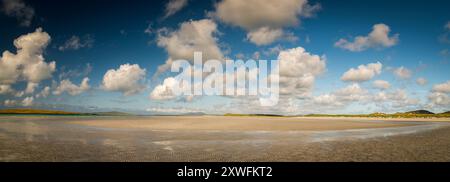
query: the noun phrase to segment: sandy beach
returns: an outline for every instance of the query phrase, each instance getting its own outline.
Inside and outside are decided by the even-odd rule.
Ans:
[[[450,161],[450,119],[390,119],[368,118],[325,118],[281,117],[242,117],[220,116],[202,116],[104,117],[26,116],[0,116],[0,161]]]
[[[130,128],[139,129],[162,130],[184,130],[191,131],[196,130],[219,131],[310,131],[333,130],[358,129],[373,128],[396,127],[414,125],[410,123],[400,122],[395,123],[381,122],[364,122],[363,120],[356,118],[318,118],[296,117],[250,117],[228,116],[158,116],[156,117],[113,118],[109,120],[89,120],[68,122],[71,124],[76,124],[94,127],[115,128]]]

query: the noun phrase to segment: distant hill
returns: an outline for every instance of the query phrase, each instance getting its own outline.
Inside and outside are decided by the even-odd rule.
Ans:
[[[265,117],[263,116],[268,117],[281,117],[284,115],[269,114],[237,114],[231,113],[227,113],[223,115],[226,116],[260,116]]]
[[[188,113],[184,113],[180,115],[193,116],[201,116],[206,114],[202,112],[190,112]]]
[[[425,110],[417,110],[413,111],[406,112],[403,114],[433,114],[435,113]]]
[[[48,110],[30,109],[2,109],[4,110],[0,110],[0,114],[19,114],[32,115],[36,114],[39,115],[82,115],[83,113],[74,112],[70,112],[53,110]]]
[[[205,113],[201,112],[189,112],[185,113],[160,113],[154,114],[151,116],[201,116],[206,115]]]
[[[307,117],[364,117],[387,118],[413,118],[417,117],[421,118],[426,117],[431,117],[450,118],[450,111],[445,112],[437,114],[426,110],[417,110],[401,113],[388,114],[377,112],[379,113],[365,114],[316,114],[300,115]],[[84,113],[80,112],[72,112],[53,110],[32,109],[24,108],[17,109],[0,109],[0,115],[60,115],[99,116],[136,116],[129,113],[113,111],[109,112]],[[242,116],[265,117],[290,117],[292,116],[287,116],[272,114],[242,114],[228,113],[223,116]],[[202,112],[189,112],[191,113],[173,114],[171,115],[176,116],[196,116],[207,115]],[[170,115],[161,115],[164,116],[172,116]]]
[[[92,115],[103,116],[132,116],[132,114],[121,112],[114,111],[110,112],[101,112],[91,113]]]

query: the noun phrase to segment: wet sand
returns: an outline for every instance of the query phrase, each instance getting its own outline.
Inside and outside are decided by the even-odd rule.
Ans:
[[[0,161],[450,161],[450,123],[448,119],[406,119],[386,120],[358,118],[308,118],[244,117],[202,116],[138,117],[72,117],[50,116],[0,116]]]
[[[287,117],[243,117],[221,116],[160,116],[154,117],[117,118],[112,118],[109,120],[95,120],[73,121],[69,123],[94,127],[132,129],[166,130],[173,130],[177,131],[181,130],[196,131],[200,130],[205,131],[312,131],[335,130],[354,129],[375,128],[396,127],[412,125],[413,124],[402,122],[393,123],[383,122],[366,122],[356,119],[351,119],[313,118]]]

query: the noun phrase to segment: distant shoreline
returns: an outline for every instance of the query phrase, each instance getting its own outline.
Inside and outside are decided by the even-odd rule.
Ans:
[[[28,109],[2,109],[4,110],[0,110],[0,116],[10,115],[19,116],[17,115],[37,116],[132,116],[131,114],[118,112],[106,112],[88,113],[74,112],[70,112],[55,110],[48,110]]]
[[[25,109],[0,109],[0,116],[138,116],[181,116],[215,116],[238,117],[283,117],[288,118],[292,117],[315,118],[363,118],[386,119],[423,119],[446,118],[450,118],[450,112],[440,113],[432,113],[428,111],[424,110],[413,111],[401,113],[387,114],[383,113],[361,114],[319,114],[297,115],[288,115],[266,114],[243,114],[227,113],[223,115],[196,114],[187,113],[185,114],[151,115],[136,115],[128,113],[120,112],[96,112],[92,113],[72,112],[53,110],[26,109]]]
[[[434,113],[424,110],[416,110],[418,111],[413,111],[401,113],[388,114],[384,113],[361,114],[319,114],[297,115],[293,115],[291,116],[267,114],[238,114],[228,113],[223,116],[235,116],[240,117],[238,116],[249,117],[307,117],[316,118],[320,117],[337,118],[450,118],[450,114],[449,112],[439,113]]]

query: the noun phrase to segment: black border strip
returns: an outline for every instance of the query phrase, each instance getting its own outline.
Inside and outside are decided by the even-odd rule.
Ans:
[[[438,177],[450,178],[450,163],[320,163],[274,162],[276,163],[260,162],[237,163],[209,162],[200,162],[188,163],[180,162],[170,163],[160,162],[138,163],[117,163],[113,162],[101,163],[94,163],[90,162],[84,163],[61,163],[63,162],[49,163],[32,162],[30,163],[0,163],[0,175],[5,176],[21,178],[21,177],[44,178],[58,178],[62,177],[67,178],[112,178],[116,179],[121,178],[125,179],[142,178],[152,179],[156,177],[165,179],[188,180],[204,180],[204,177],[181,177],[177,176],[178,170],[186,167],[192,169],[211,169],[218,172],[218,174],[212,174],[208,180],[231,180],[240,178],[251,179],[260,179],[264,178],[269,179],[297,178],[326,179],[347,178],[362,179],[384,179],[387,177],[392,177],[404,179],[413,179],[422,178],[426,179]],[[223,172],[222,167],[272,167],[272,176],[258,177],[223,177],[219,174]]]

